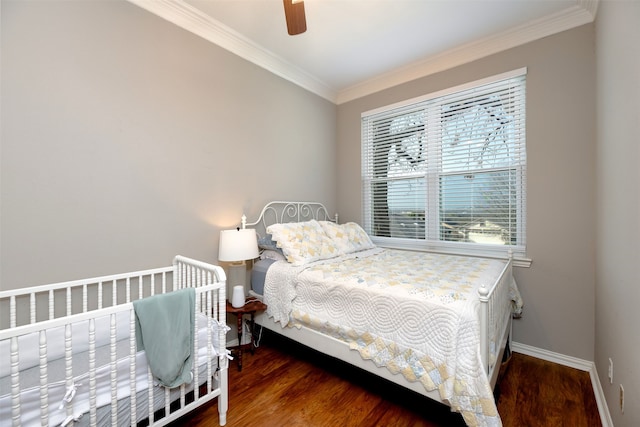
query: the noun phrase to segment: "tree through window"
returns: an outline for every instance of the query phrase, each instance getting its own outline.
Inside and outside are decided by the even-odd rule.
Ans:
[[[409,246],[473,247],[484,250],[501,247],[524,253],[525,231],[525,82],[524,71],[512,75],[431,96],[364,114],[362,119],[364,220],[365,228],[378,243],[403,241]]]

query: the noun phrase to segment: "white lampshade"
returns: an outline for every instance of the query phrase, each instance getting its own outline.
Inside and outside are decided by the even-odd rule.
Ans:
[[[259,256],[256,233],[254,229],[236,229],[232,230],[223,230],[220,232],[219,249],[219,261],[230,262],[234,262],[243,261],[256,258]]]

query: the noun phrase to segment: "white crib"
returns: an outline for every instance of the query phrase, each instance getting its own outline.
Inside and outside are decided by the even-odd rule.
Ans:
[[[169,267],[0,292],[0,426],[41,425],[99,425],[130,426],[146,419],[150,425],[164,425],[218,397],[219,425],[225,425],[228,405],[225,293],[226,275],[221,267],[178,256]],[[136,350],[134,301],[184,288],[195,288],[195,319],[192,382],[172,389],[160,386],[155,382],[143,351]]]

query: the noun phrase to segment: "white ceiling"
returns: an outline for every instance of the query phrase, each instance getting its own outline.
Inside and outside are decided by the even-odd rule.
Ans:
[[[342,103],[394,85],[440,71],[537,39],[593,21],[599,0],[304,0],[308,31],[295,37],[287,34],[282,0],[128,0],[335,103]]]

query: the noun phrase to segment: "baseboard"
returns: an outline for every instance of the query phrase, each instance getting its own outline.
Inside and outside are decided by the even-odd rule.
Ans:
[[[594,362],[569,356],[530,346],[522,343],[512,342],[511,347],[512,351],[538,358],[544,360],[584,371],[589,372],[590,377],[601,420],[603,427],[613,427],[613,423],[606,401],[604,394]]]
[[[555,363],[584,371],[590,372],[593,362],[553,352],[543,349],[512,341],[511,346],[512,351],[527,355]]]
[[[606,401],[603,389],[596,370],[595,363],[593,363],[593,369],[589,371],[594,392],[603,427],[613,427],[613,422]]]
[[[227,348],[234,347],[236,347],[238,344],[238,338],[234,338],[234,339],[229,340],[226,342]],[[243,345],[245,344],[249,344],[249,340],[248,336],[244,335],[243,336]]]

